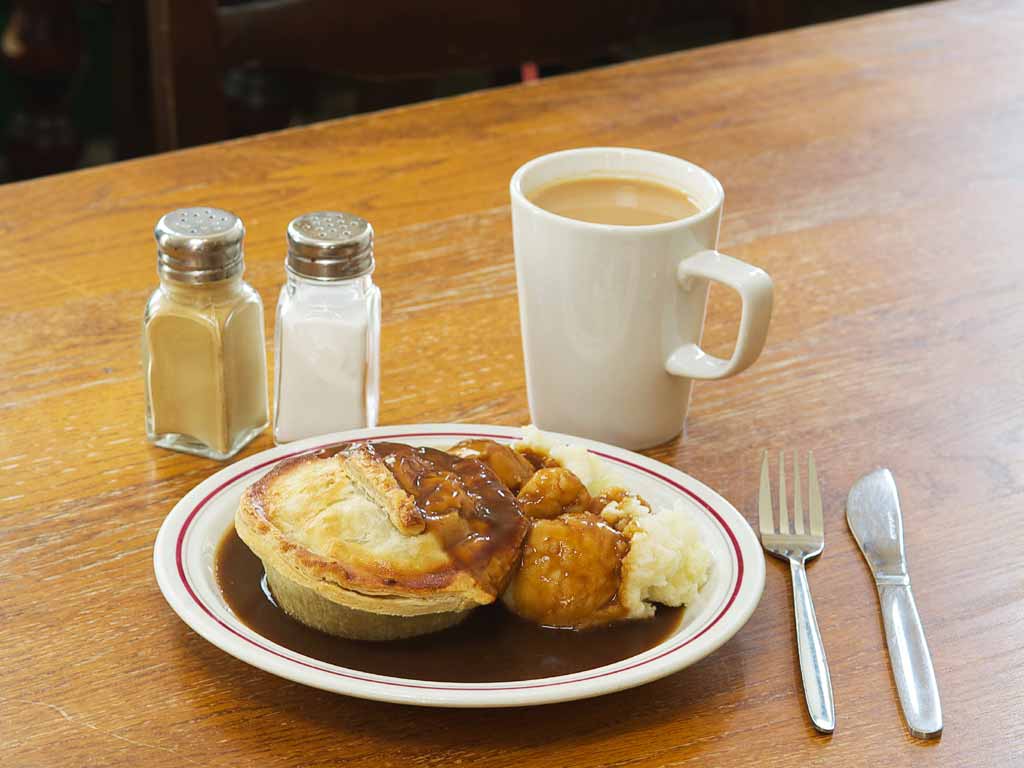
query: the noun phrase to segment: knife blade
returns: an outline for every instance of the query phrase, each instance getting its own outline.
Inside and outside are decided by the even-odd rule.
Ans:
[[[864,476],[853,485],[847,499],[847,523],[873,574],[878,592],[892,670],[905,720],[912,735],[923,739],[936,738],[941,734],[943,726],[940,698],[930,654],[911,588],[904,546],[902,516],[896,485],[892,473],[887,469],[878,469]]]

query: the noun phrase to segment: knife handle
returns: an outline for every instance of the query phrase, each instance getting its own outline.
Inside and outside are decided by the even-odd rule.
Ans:
[[[835,728],[835,711],[830,674],[803,563],[795,559],[790,559],[798,653],[806,705],[815,729],[823,733],[832,734]]]
[[[879,584],[878,589],[885,632],[892,669],[901,705],[909,730],[914,737],[924,739],[936,738],[941,734],[943,726],[940,700],[931,657],[911,589],[909,584]]]

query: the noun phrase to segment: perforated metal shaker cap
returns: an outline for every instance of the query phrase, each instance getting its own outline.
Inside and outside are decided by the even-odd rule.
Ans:
[[[244,227],[240,219],[232,212],[210,207],[190,207],[176,210],[164,215],[156,224],[154,232],[158,247],[158,270],[161,276],[181,282],[202,283],[225,279],[241,273],[244,268],[243,245]]]
[[[286,259],[286,269],[301,276],[325,281],[355,278],[372,272],[374,268],[373,241],[373,228],[366,220],[354,214],[323,211],[304,214],[292,220],[287,229],[288,252]]]

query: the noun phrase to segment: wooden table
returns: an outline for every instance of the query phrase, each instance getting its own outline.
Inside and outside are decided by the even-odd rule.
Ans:
[[[0,363],[4,385],[0,423],[0,649],[0,757],[11,766],[356,766],[1007,765],[1024,755],[1024,316],[1021,307],[1024,213],[1024,7],[1008,2],[930,5],[412,107],[0,188]],[[297,686],[235,661],[190,631],[163,602],[151,570],[152,543],[161,520],[178,498],[220,465],[150,447],[144,439],[139,337],[142,308],[155,283],[152,225],[169,208],[200,202],[234,209],[248,224],[248,276],[271,308],[282,279],[283,234],[288,218],[307,210],[339,207],[365,214],[378,228],[379,281],[385,298],[382,422],[469,421],[519,424],[527,421],[506,184],[515,167],[535,155],[569,146],[630,144],[681,155],[713,171],[728,188],[722,249],[766,268],[776,278],[777,307],[767,350],[752,370],[728,382],[697,386],[687,438],[651,453],[716,487],[753,521],[759,448],[814,447],[825,482],[827,549],[809,575],[831,664],[839,720],[834,738],[814,734],[804,711],[796,659],[787,568],[771,560],[763,602],[743,631],[707,661],[644,688],[580,703],[507,711],[436,711],[361,701]],[[943,696],[946,730],[940,742],[911,741],[899,716],[872,583],[844,523],[844,497],[855,478],[881,463],[892,467],[902,492],[913,577]],[[717,291],[705,336],[721,352],[734,336],[735,303]],[[272,445],[264,434],[246,453]]]

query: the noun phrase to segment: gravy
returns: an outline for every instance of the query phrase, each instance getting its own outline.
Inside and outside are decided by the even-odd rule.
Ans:
[[[625,659],[657,645],[673,633],[681,620],[683,608],[659,607],[654,619],[627,622],[584,631],[545,628],[520,619],[509,612],[499,603],[477,609],[462,624],[442,632],[404,640],[378,643],[346,640],[320,633],[290,618],[276,606],[265,582],[263,564],[230,528],[219,545],[215,559],[215,577],[225,600],[239,619],[261,636],[310,658],[364,672],[421,680],[470,683],[526,680],[575,673]]]

